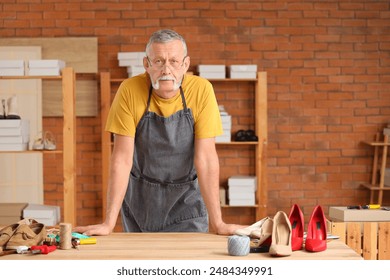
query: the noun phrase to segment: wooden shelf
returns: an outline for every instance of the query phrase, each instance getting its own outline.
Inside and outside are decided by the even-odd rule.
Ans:
[[[0,151],[0,154],[13,153],[19,153],[30,154],[28,153],[34,154],[38,153],[47,154],[61,154],[64,152],[61,150],[52,150],[54,151],[48,150],[27,150],[23,151]]]
[[[32,153],[55,154],[63,154],[63,190],[64,218],[63,222],[70,223],[74,226],[76,225],[76,141],[75,128],[76,124],[75,103],[75,83],[76,77],[73,68],[67,67],[62,70],[62,76],[0,76],[0,79],[6,80],[13,79],[23,80],[24,79],[62,80],[63,110],[63,150],[49,151],[37,151],[33,150],[25,151],[3,151],[0,153]]]
[[[375,203],[382,205],[383,195],[383,191],[389,191],[390,187],[384,186],[384,180],[387,161],[388,153],[388,148],[390,145],[388,135],[384,135],[383,140],[384,141],[380,141],[380,135],[378,132],[375,137],[375,141],[363,141],[363,143],[375,148],[374,149],[373,165],[372,168],[371,183],[366,183],[360,184],[365,188],[370,189],[370,205]],[[376,203],[374,197],[377,192],[378,196]],[[377,177],[379,169],[379,178]]]

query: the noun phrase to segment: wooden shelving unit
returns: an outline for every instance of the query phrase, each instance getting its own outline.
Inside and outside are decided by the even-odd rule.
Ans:
[[[244,82],[255,83],[255,117],[255,131],[258,138],[258,142],[239,142],[217,143],[218,146],[227,145],[235,149],[245,145],[255,146],[255,165],[257,181],[256,206],[240,206],[243,207],[252,207],[256,208],[256,221],[267,215],[267,203],[268,199],[267,178],[267,129],[267,72],[257,72],[257,79],[209,79],[211,83],[216,82],[231,83],[242,83]],[[102,131],[102,173],[103,217],[105,217],[107,201],[106,200],[108,182],[109,164],[111,153],[112,145],[110,133],[104,130],[104,126],[106,122],[111,102],[112,84],[118,84],[125,79],[111,79],[110,72],[101,72],[100,77],[101,103],[101,120],[103,128]],[[226,206],[229,207],[237,207],[235,206]]]
[[[75,102],[75,74],[73,68],[67,67],[62,70],[62,76],[0,76],[0,79],[37,79],[60,80],[62,81],[63,108],[63,150],[47,151],[20,151],[16,152],[8,151],[0,153],[35,153],[39,152],[44,154],[61,153],[63,154],[63,182],[64,218],[63,222],[70,223],[74,226],[76,225],[76,125]]]
[[[371,179],[371,183],[365,183],[361,185],[370,190],[370,204],[376,203],[382,205],[383,195],[383,191],[390,191],[390,186],[385,186],[384,181],[385,173],[387,162],[388,152],[388,148],[390,145],[388,136],[384,134],[383,141],[380,141],[379,132],[376,136],[375,141],[371,142],[362,142],[365,144],[374,147],[374,154],[372,172]],[[377,191],[378,195],[377,201],[375,201],[375,195]],[[378,169],[379,171],[379,179],[378,176]]]

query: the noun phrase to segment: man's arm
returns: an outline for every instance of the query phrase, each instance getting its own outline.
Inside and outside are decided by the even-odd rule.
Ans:
[[[220,205],[219,190],[219,161],[215,145],[215,138],[206,138],[204,139],[195,139],[195,165],[197,172],[201,192],[208,211],[211,230],[217,234],[226,235],[230,235],[234,234],[235,230],[244,226],[231,224],[227,224],[223,222]]]
[[[110,164],[110,175],[108,184],[107,199],[107,209],[105,221],[101,224],[85,226],[81,226],[74,228],[74,231],[83,233],[87,235],[109,235],[114,229],[128,184],[130,171],[132,167],[134,148],[134,137],[115,135],[114,146]]]

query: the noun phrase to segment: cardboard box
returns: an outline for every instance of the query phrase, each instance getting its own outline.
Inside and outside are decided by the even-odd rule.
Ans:
[[[26,203],[0,203],[0,225],[6,226],[12,224],[16,223],[23,219],[23,211],[28,204]]]
[[[29,120],[6,120],[0,120],[0,151],[23,151],[28,149],[28,145],[30,138],[30,125]]]
[[[28,204],[28,205],[23,211],[23,217],[26,218],[32,218],[39,222],[44,224],[47,226],[54,226],[58,224],[60,220],[60,207],[58,206],[54,206],[35,204]]]
[[[383,210],[379,209],[347,209],[347,207],[329,207],[329,216],[330,220],[337,222],[373,222],[386,221],[390,221],[390,211]]]

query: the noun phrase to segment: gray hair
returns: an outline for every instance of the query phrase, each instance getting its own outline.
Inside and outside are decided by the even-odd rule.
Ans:
[[[184,51],[184,56],[187,56],[187,46],[185,41],[183,37],[175,31],[167,29],[162,29],[164,30],[159,30],[153,33],[150,38],[146,46],[146,51],[145,51],[147,56],[149,55],[149,51],[150,47],[153,43],[165,43],[170,42],[175,40],[179,40],[182,42]]]

